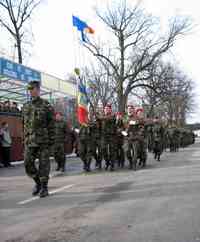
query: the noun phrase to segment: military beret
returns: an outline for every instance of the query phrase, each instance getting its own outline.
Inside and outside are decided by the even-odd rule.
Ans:
[[[36,88],[40,88],[40,82],[38,81],[30,81],[28,84],[27,89],[30,90],[31,90],[36,87]]]

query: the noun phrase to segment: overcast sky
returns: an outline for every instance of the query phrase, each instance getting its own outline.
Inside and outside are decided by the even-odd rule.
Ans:
[[[100,8],[105,6],[106,2],[111,2],[107,0],[45,0],[45,3],[40,6],[35,12],[32,25],[34,37],[35,39],[33,47],[32,56],[27,62],[28,65],[32,67],[63,78],[65,77],[67,73],[72,72],[75,64],[75,56],[77,56],[77,47],[73,32],[72,21],[72,14],[76,15],[83,19],[95,29],[95,36],[106,38],[103,34],[102,27],[95,16],[93,8],[96,4]],[[191,35],[186,36],[183,40],[178,41],[176,45],[173,49],[174,56],[181,67],[196,83],[196,87],[197,103],[200,102],[200,84],[198,84],[200,77],[199,57],[200,51],[200,27],[199,0],[143,0],[143,5],[147,10],[150,13],[161,18],[161,21],[164,25],[170,17],[177,14],[189,15],[193,18],[194,22],[197,26]],[[197,108],[197,112],[190,119],[191,122],[200,121],[200,113]],[[7,39],[5,36],[4,41],[0,38],[0,47],[7,48]],[[132,4],[135,0],[130,0]],[[11,51],[13,46],[9,46]]]

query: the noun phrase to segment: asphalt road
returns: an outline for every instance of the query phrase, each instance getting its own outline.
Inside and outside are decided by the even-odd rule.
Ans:
[[[25,174],[23,165],[18,165],[12,168],[0,168],[0,242],[69,242],[175,242],[191,242],[200,241],[200,143],[198,139],[196,143],[176,153],[165,152],[161,158],[161,162],[154,161],[150,153],[147,168],[136,172],[126,169],[113,172],[96,171],[86,174],[82,172],[82,164],[78,158],[70,158],[67,162],[67,172],[63,174],[54,171],[55,167],[53,163],[49,186],[50,196],[42,199],[31,196],[32,182]]]

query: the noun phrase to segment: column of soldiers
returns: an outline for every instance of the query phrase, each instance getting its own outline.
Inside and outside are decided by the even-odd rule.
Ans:
[[[143,110],[138,108],[136,111],[133,105],[127,105],[127,114],[123,116],[122,113],[113,114],[111,105],[106,105],[103,110],[103,114],[90,114],[88,123],[80,126],[80,131],[78,137],[78,153],[83,163],[83,169],[87,172],[91,171],[91,165],[92,159],[95,159],[95,165],[98,170],[102,169],[103,160],[106,170],[114,171],[117,166],[123,169],[126,158],[129,162],[129,168],[135,170],[139,167],[145,167],[147,159],[147,149],[154,154],[155,158],[159,161],[162,153],[166,148],[170,148],[170,151],[177,151],[179,147],[184,147],[189,144],[194,143],[194,134],[188,130],[182,129],[178,129],[174,125],[166,128],[158,118],[152,120],[148,119],[144,119]],[[57,164],[56,170],[65,171],[65,158],[64,145],[66,136],[68,136],[68,129],[64,121],[61,113],[55,113],[52,106],[45,100],[40,97],[40,83],[36,81],[31,81],[28,86],[30,94],[30,101],[24,104],[22,111],[24,127],[24,162],[27,175],[31,177],[35,184],[33,188],[32,195],[38,195],[42,197],[48,196],[48,185],[50,169],[50,159],[49,159],[53,145],[53,155]],[[35,164],[37,158],[40,164]]]
[[[123,169],[126,158],[129,163],[129,168],[135,170],[139,167],[144,168],[146,165],[148,151],[153,153],[155,160],[159,161],[163,152],[168,148],[172,151],[178,151],[178,148],[194,143],[194,136],[193,132],[173,126],[166,127],[168,126],[157,117],[153,118],[155,119],[144,118],[144,111],[140,108],[136,110],[133,105],[127,105],[127,114],[123,115],[118,112],[115,115],[112,111],[112,106],[109,104],[104,107],[103,114],[94,114],[90,115],[88,124],[81,125],[79,136],[79,155],[83,163],[83,169],[88,172],[91,171],[91,164],[93,157],[96,161],[95,165],[97,169],[102,169],[102,162],[104,162],[105,170],[113,171],[117,166]]]
[[[102,166],[102,162],[105,161],[105,170],[113,171],[116,166],[123,168],[125,161],[125,156],[129,161],[129,169],[136,169],[138,160],[140,165],[144,167],[146,165],[147,153],[146,126],[146,124],[143,118],[136,118],[135,113],[134,107],[131,105],[128,106],[128,113],[124,118],[120,112],[116,113],[116,115],[112,113],[112,108],[109,104],[104,107],[103,115],[96,115],[90,116],[88,124],[81,125],[80,129],[79,138],[79,155],[83,162],[83,167],[85,171],[90,171],[92,158],[96,159],[96,167],[101,170]]]

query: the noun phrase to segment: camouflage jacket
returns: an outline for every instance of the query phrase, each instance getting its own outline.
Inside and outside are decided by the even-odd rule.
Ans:
[[[161,124],[157,123],[153,125],[153,136],[155,141],[162,140],[164,136],[164,128]]]
[[[127,127],[128,137],[129,140],[132,141],[140,140],[144,140],[146,135],[146,127],[144,123],[141,123],[137,120],[129,119]]]
[[[91,126],[89,123],[86,127],[86,125],[81,125],[80,128],[79,135],[79,139],[82,143],[83,142],[91,141],[92,137]]]
[[[124,131],[125,127],[125,125],[123,119],[118,119],[120,120],[116,120],[117,132],[117,137],[119,138],[123,138],[122,131]]]
[[[92,139],[97,140],[95,139],[100,139],[101,137],[101,123],[99,119],[96,120],[92,122],[90,122],[90,127],[92,138]]]
[[[33,99],[25,104],[24,105],[22,111],[23,120],[24,132],[24,142],[25,146],[36,147],[37,147],[43,144],[46,145],[51,145],[54,143],[55,131],[55,125],[53,109],[52,107],[47,100],[45,100],[39,97]]]
[[[108,116],[110,117],[105,117],[101,118],[101,124],[102,132],[102,136],[105,137],[116,136],[117,132],[117,129],[116,120],[115,116]]]
[[[69,136],[69,131],[67,125],[65,121],[55,121],[55,144],[60,143],[64,143],[65,141],[65,139],[68,133]]]

